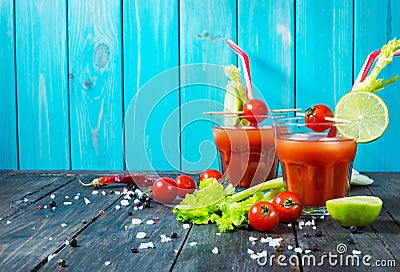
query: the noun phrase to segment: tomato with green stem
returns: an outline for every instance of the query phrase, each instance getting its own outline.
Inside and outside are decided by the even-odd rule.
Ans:
[[[301,215],[303,210],[303,206],[302,201],[298,195],[292,192],[288,191],[285,191],[280,193],[275,196],[272,202],[274,204],[278,211],[279,215],[279,221],[283,223],[288,223],[296,221],[300,216]]]
[[[279,221],[279,214],[277,208],[273,204],[266,201],[261,201],[252,205],[248,213],[248,217],[250,225],[256,230],[263,232],[273,229],[277,225]]]

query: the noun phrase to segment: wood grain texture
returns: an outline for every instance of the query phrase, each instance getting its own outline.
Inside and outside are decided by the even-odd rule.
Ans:
[[[354,55],[355,77],[357,75],[369,53],[380,48],[383,45],[395,37],[400,38],[400,19],[397,15],[400,8],[400,3],[397,1],[387,0],[380,3],[369,0],[367,1],[355,1],[355,23],[354,40],[355,44]],[[363,171],[398,171],[400,166],[399,162],[400,146],[397,142],[400,137],[400,130],[398,129],[400,124],[399,103],[399,94],[400,82],[395,82],[377,93],[384,100],[388,107],[390,116],[390,123],[388,129],[382,137],[373,143],[359,145],[355,162],[355,167]],[[399,57],[395,57],[390,65],[383,70],[379,77],[387,79],[399,74],[400,68],[400,61]]]
[[[72,169],[123,169],[122,142],[122,117],[123,113],[122,100],[121,55],[121,7],[119,1],[107,1],[103,0],[89,1],[68,1],[69,56],[70,86],[71,153]]]
[[[19,161],[21,169],[68,169],[70,156],[69,151],[68,103],[66,33],[66,19],[61,19],[66,17],[66,1],[23,0],[18,2],[15,7],[16,41],[16,49],[18,116]]]
[[[236,63],[236,55],[226,44],[227,39],[236,38],[236,1],[202,1],[186,0],[180,2],[180,54],[181,66],[195,64],[195,66],[181,68],[180,76],[181,80],[180,98],[181,102],[181,143],[182,171],[200,171],[210,167],[218,168],[217,152],[213,144],[212,131],[212,120],[202,113],[206,111],[223,110],[224,89],[229,79],[224,75],[222,66]],[[213,65],[220,65],[219,69]],[[205,64],[212,64],[211,67]]]
[[[305,109],[313,104],[322,103],[327,105],[333,109],[341,96],[350,90],[352,83],[352,54],[353,46],[352,41],[353,9],[352,2],[347,0],[327,1],[300,0],[296,2],[296,103],[296,107]]]
[[[15,93],[16,89],[15,82],[15,70],[14,51],[15,47],[14,34],[14,17],[13,0],[0,1],[0,59],[2,63],[0,67],[0,81],[2,85],[0,89],[0,122],[5,129],[0,133],[0,169],[14,169],[18,168],[17,130],[16,129],[17,125],[16,116],[16,97]]]
[[[124,42],[123,46],[124,58],[124,97],[125,117],[124,121],[125,129],[125,154],[126,166],[128,170],[159,169],[180,169],[179,130],[179,78],[178,17],[178,0],[158,1],[123,1],[123,16]]]
[[[295,56],[294,56],[296,37],[294,30],[295,20],[294,1],[266,1],[262,2],[238,0],[238,44],[248,53],[250,60],[250,67],[253,86],[259,91],[254,95],[260,97],[267,102],[268,106],[272,109],[291,108],[295,107],[294,94],[294,78],[295,74],[294,65]]]

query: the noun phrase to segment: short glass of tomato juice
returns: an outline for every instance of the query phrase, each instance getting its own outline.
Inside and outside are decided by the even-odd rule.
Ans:
[[[274,134],[272,124],[272,118],[268,117],[256,126],[244,125],[236,120],[236,116],[226,115],[219,118],[219,122],[212,127],[214,142],[219,154],[219,158],[220,170],[233,186],[240,188],[247,188],[276,177],[277,171],[277,162],[275,154],[275,149]]]
[[[350,187],[351,172],[354,159],[356,154],[357,144],[355,139],[343,137],[334,133],[329,133],[330,129],[335,129],[333,123],[325,123],[317,124],[323,129],[310,129],[308,124],[306,124],[303,117],[287,118],[275,119],[273,123],[275,136],[276,153],[280,163],[286,191],[295,192],[303,201],[305,214],[312,214],[325,213],[326,209],[325,204],[327,200],[337,198],[348,196]],[[327,128],[324,132],[314,132],[323,130]]]

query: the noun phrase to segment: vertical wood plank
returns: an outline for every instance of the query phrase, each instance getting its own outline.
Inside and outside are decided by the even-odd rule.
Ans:
[[[156,1],[158,0],[144,1],[137,0],[133,1],[123,1],[123,23],[124,81],[125,133],[125,154],[126,166],[128,170],[147,170],[152,169],[165,170],[180,169],[179,133],[179,115],[177,111],[179,107],[179,95],[178,91],[179,81],[179,58],[178,37],[179,33],[178,22],[178,0]]]
[[[0,89],[0,122],[3,128],[0,134],[0,169],[18,169],[18,164],[16,122],[16,106],[15,83],[15,70],[14,51],[15,47],[14,36],[14,16],[13,1],[11,0],[0,1],[0,59],[2,63],[0,66],[0,81],[2,85]]]
[[[270,108],[292,108],[295,106],[294,97],[294,52],[295,41],[294,24],[294,1],[278,1],[280,0],[258,2],[254,1],[238,0],[238,44],[248,53],[250,60],[250,67],[253,86],[257,88],[261,96],[267,103]]]
[[[354,54],[355,76],[358,74],[368,54],[375,50],[379,49],[390,40],[396,37],[400,39],[400,19],[398,15],[400,8],[400,2],[391,0],[380,1],[366,0],[355,0],[355,25],[354,29],[355,37],[355,50]],[[362,171],[400,171],[400,159],[399,161],[400,147],[398,141],[400,138],[400,119],[399,96],[400,82],[395,82],[377,93],[384,100],[388,107],[390,116],[390,123],[388,129],[382,137],[373,143],[363,144],[359,144],[355,163],[355,167]],[[379,77],[387,79],[395,75],[400,74],[400,57],[395,57],[392,63],[383,70]]]
[[[120,1],[114,1],[98,0],[94,1],[70,0],[68,6],[69,54],[70,85],[71,139],[71,156],[73,169],[123,169],[122,142],[122,109],[121,50],[121,10]]]
[[[223,72],[222,65],[236,64],[236,55],[226,44],[227,39],[236,39],[236,1],[232,0],[214,1],[210,0],[206,1],[182,0],[180,10],[180,43],[181,77],[181,122],[182,126],[181,139],[182,169],[186,171],[199,171],[211,167],[218,168],[217,155],[212,136],[212,124],[202,112],[212,110],[223,110],[224,89],[228,81]],[[189,63],[198,65],[188,67]],[[220,68],[209,64],[220,65]],[[200,65],[206,63],[210,65]]]
[[[18,115],[19,157],[21,169],[69,169],[68,105],[66,39],[66,1],[35,0],[16,1],[16,50]]]
[[[317,103],[322,103],[328,105],[332,110],[342,95],[350,90],[352,83],[352,56],[353,52],[352,37],[352,27],[353,23],[352,14],[353,8],[352,1],[343,0],[329,1],[297,0],[296,6],[296,106],[305,109],[310,106]]]

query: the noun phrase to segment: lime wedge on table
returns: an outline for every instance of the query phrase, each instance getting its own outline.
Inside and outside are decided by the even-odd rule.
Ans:
[[[356,138],[358,143],[364,143],[373,141],[381,137],[387,128],[389,123],[389,116],[388,109],[384,101],[377,95],[375,93],[358,91],[348,93],[341,98],[337,104],[335,110],[335,118],[353,121],[350,123],[345,123],[337,124],[337,129],[342,135],[347,137]]]
[[[332,218],[336,221],[341,225],[346,227],[355,226],[360,227],[368,225],[372,223],[380,213],[382,206],[382,201],[380,198],[372,196],[351,196],[353,197],[348,197],[333,199],[326,201],[326,206],[328,211]]]
[[[224,112],[228,113],[232,113],[233,114],[228,114],[224,119],[224,125],[227,126],[234,126],[238,124],[240,120],[239,119],[237,115],[237,112],[242,111],[244,102],[246,99],[246,95],[244,89],[240,86],[236,86],[238,87],[231,88],[228,90],[226,92],[224,100]]]

